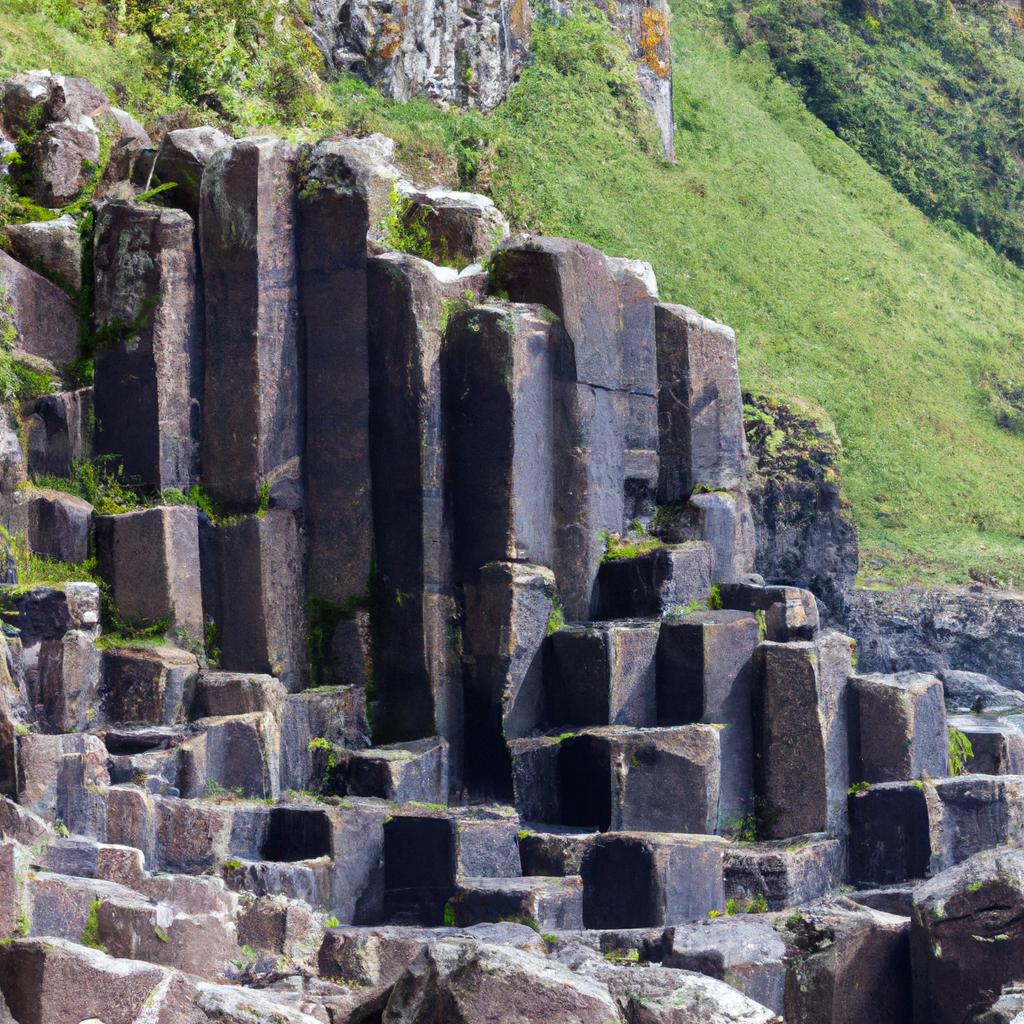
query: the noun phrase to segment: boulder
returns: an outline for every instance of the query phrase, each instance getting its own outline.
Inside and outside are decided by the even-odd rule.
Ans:
[[[17,332],[13,343],[15,352],[42,358],[60,368],[78,358],[80,345],[80,326],[77,309],[68,295],[60,288],[4,253],[0,252],[0,304],[0,322]]]
[[[23,415],[27,444],[28,471],[32,476],[45,475],[70,477],[74,461],[90,457],[92,450],[93,388],[84,388],[75,391],[44,395],[37,399]]]
[[[481,1024],[494,1018],[495,1007],[512,1019],[543,1020],[552,1024],[607,1024],[618,1019],[618,1010],[604,985],[580,976],[562,966],[531,954],[483,943],[443,941],[429,945],[395,985],[382,1016],[382,1024],[410,1024],[424,1019],[433,1007],[445,1006],[448,1017],[472,1024]]]
[[[961,864],[941,872],[915,889],[911,933],[911,951],[914,985],[914,1021],[918,1024],[957,1024],[985,1011],[998,999],[1004,986],[1018,979],[1023,940],[1018,925],[1024,893],[1024,853],[1016,849],[1000,848],[980,853]]]
[[[90,548],[90,540],[93,517],[93,506],[82,498],[52,489],[25,488],[15,493],[12,522],[15,532],[24,532],[31,552],[38,556],[76,566],[88,559]]]
[[[739,843],[727,849],[724,865],[724,883],[726,899],[733,900],[740,909],[754,908],[767,904],[768,909],[774,911],[807,903],[819,898],[842,885],[847,875],[846,848],[843,840],[818,834],[795,839],[763,843]]]
[[[703,540],[657,547],[651,551],[637,556],[623,557],[611,554],[605,556],[598,573],[595,617],[601,619],[660,616],[706,602],[711,589],[712,549]]]
[[[398,803],[416,802],[438,804],[446,803],[448,798],[448,752],[446,742],[438,737],[400,744],[386,745],[348,752],[344,755],[340,769],[345,792],[354,796],[377,797]]]
[[[61,283],[68,290],[76,292],[82,287],[82,243],[77,222],[69,215],[65,214],[53,220],[8,225],[5,230],[12,256],[23,264],[43,273],[51,280]]]
[[[204,169],[214,153],[230,144],[234,140],[214,127],[206,125],[192,128],[175,129],[165,135],[156,153],[153,168],[153,184],[173,182],[176,187],[162,195],[162,201],[186,211],[193,219],[197,219],[199,214],[201,181]]]
[[[991,677],[980,673],[952,670],[942,670],[936,674],[943,684],[946,703],[950,710],[981,712],[1019,711],[1024,710],[1024,692],[1003,686]]]
[[[483,262],[496,246],[509,235],[508,221],[487,196],[435,187],[422,192],[403,182],[398,189],[402,204],[401,217],[405,230],[423,234],[429,245],[433,262],[461,269],[471,264]]]

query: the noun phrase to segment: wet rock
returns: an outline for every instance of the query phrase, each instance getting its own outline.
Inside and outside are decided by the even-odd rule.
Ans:
[[[0,253],[0,285],[7,295],[0,313],[0,320],[16,330],[14,352],[45,359],[60,368],[79,357],[80,327],[76,306],[65,292],[45,278],[17,262],[5,253]]]
[[[94,246],[96,323],[115,336],[95,354],[96,451],[118,456],[126,474],[154,488],[187,490],[198,480],[199,410],[202,388],[202,317],[194,223],[186,213],[145,204],[112,202],[103,204],[97,214]]]
[[[914,1022],[940,1024],[965,1021],[987,1009],[999,996],[1003,986],[1018,978],[1022,940],[1018,924],[1024,883],[1024,855],[1018,850],[1003,848],[985,852],[939,874],[915,890],[911,932],[911,949],[914,985]]]

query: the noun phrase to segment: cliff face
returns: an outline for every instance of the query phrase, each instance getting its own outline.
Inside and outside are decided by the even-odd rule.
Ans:
[[[312,0],[313,36],[329,67],[356,72],[384,94],[399,101],[421,96],[436,102],[491,110],[505,97],[529,58],[531,27],[537,17],[557,17],[570,9],[570,4],[540,0],[407,0],[403,2],[376,3],[364,0]],[[657,119],[667,159],[673,156],[673,133],[668,0],[625,0],[600,5],[626,42],[637,65],[637,80]]]

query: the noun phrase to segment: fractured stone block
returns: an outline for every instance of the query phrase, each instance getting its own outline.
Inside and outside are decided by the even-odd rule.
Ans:
[[[893,782],[874,785],[851,794],[849,801],[849,868],[851,882],[862,887],[888,885],[927,877],[939,846],[938,823],[940,819],[939,805],[933,791],[922,783]]]
[[[583,920],[585,928],[641,928],[677,924],[706,918],[709,911],[724,909],[723,876],[723,841],[716,837],[634,832],[608,834],[595,840],[584,857],[581,868],[584,889]]]
[[[453,895],[446,904],[457,927],[468,927],[476,924],[514,920],[529,920],[546,932],[562,929],[582,929],[582,883],[578,875],[561,878],[544,877],[532,878],[480,878],[466,877],[459,880]]]
[[[186,212],[132,202],[104,203],[97,212],[94,244],[96,323],[116,336],[96,352],[94,395],[97,452],[117,456],[127,476],[157,489],[187,489],[197,481],[199,448],[198,426],[201,391],[202,329],[194,223]]]
[[[485,196],[437,187],[421,192],[404,182],[399,188],[403,205],[402,216],[406,226],[425,232],[429,242],[433,259],[442,264],[461,268],[483,260],[509,233],[508,222],[490,199]]]
[[[233,507],[253,509],[267,493],[272,503],[295,509],[299,506],[302,405],[299,347],[299,314],[296,277],[295,150],[284,140],[256,138],[239,140],[214,152],[202,176],[199,221],[205,304],[205,374],[201,460],[204,485],[213,497]],[[238,394],[248,395],[253,400],[238,402]]]
[[[506,740],[528,735],[543,721],[545,688],[543,649],[555,609],[555,580],[549,569],[527,563],[497,562],[482,566],[478,583],[467,586],[464,643],[464,707],[466,743],[466,781],[473,792],[509,800],[513,794],[511,765]]]
[[[758,791],[766,806],[770,838],[784,838],[822,831],[834,833],[845,831],[849,774],[847,704],[847,684],[851,668],[851,640],[836,632],[827,632],[813,642],[761,643],[756,652],[755,687],[755,779]],[[801,795],[799,800],[792,799],[795,792]]]
[[[662,622],[657,651],[657,714],[659,726],[671,726],[697,722],[721,724],[722,765],[719,827],[724,829],[751,812],[753,804],[753,657],[759,638],[759,625],[755,617],[744,612],[723,610],[692,613],[682,618],[668,618]]]
[[[967,775],[959,777],[937,780],[933,785],[941,805],[938,851],[933,870],[940,870],[963,861],[976,854],[992,847],[1024,842],[1024,776],[996,776]]]
[[[167,203],[185,210],[194,218],[198,218],[202,175],[206,165],[215,152],[231,143],[231,138],[212,126],[205,125],[197,127],[172,130],[165,135],[156,153],[153,168],[153,181],[158,182],[175,182],[175,188],[161,198]]]
[[[589,829],[547,825],[538,830],[524,829],[518,833],[520,857],[524,875],[533,876],[566,876],[579,874],[582,861],[590,844],[600,834]]]
[[[601,564],[597,577],[596,618],[607,619],[660,616],[672,610],[683,609],[695,602],[705,603],[711,588],[711,547],[703,542],[686,542],[681,544],[665,545],[638,556],[626,558],[606,558]]]
[[[730,328],[707,319],[685,307],[658,304],[656,310],[660,458],[659,501],[667,503],[685,500],[699,485],[713,489],[743,488],[747,455],[734,333]]]
[[[74,565],[84,562],[89,557],[91,528],[93,521],[93,506],[83,499],[63,492],[49,489],[26,488],[15,493],[12,515],[13,532],[24,532],[30,552],[38,556]]]
[[[928,673],[909,673],[853,675],[850,680],[849,709],[851,773],[855,780],[873,783],[946,776],[948,769],[948,740],[942,683]]]
[[[811,592],[800,588],[781,586],[765,586],[742,580],[724,581],[720,588],[723,607],[753,612],[763,612],[767,639],[774,642],[784,643],[797,640],[812,640],[817,634],[821,623],[816,600]]]
[[[20,737],[17,747],[20,791],[18,797],[19,803],[27,810],[49,820],[56,816],[60,795],[60,770],[65,756],[82,755],[85,765],[84,785],[101,786],[110,784],[106,766],[106,751],[102,742],[94,736],[79,734],[48,735],[36,732]]]
[[[775,911],[813,901],[843,884],[846,874],[846,849],[844,840],[819,835],[765,843],[732,845],[726,850],[724,882],[726,898],[735,900],[740,909],[766,901],[769,910]]]
[[[118,515],[100,516],[96,518],[96,547],[98,571],[110,585],[111,595],[119,616],[125,621],[151,624],[166,621],[167,636],[180,642],[201,644],[204,639],[203,599],[197,510],[192,506],[176,505],[158,507]]]
[[[349,752],[344,756],[341,767],[345,792],[354,796],[377,797],[398,803],[418,802],[444,805],[448,798],[447,744],[442,738],[429,738],[402,744],[387,745]]]
[[[516,739],[509,742],[515,807],[522,820],[528,822],[557,823],[561,821],[560,793],[558,768],[560,737],[542,736]]]
[[[656,724],[655,693],[655,653],[658,644],[659,624],[636,621],[563,627],[553,634],[550,641],[551,653],[545,673],[545,691],[547,695],[547,717],[550,722],[577,725],[610,725],[652,726]]]
[[[27,445],[28,473],[33,476],[48,475],[70,477],[74,462],[90,456],[93,450],[93,387],[76,390],[41,396],[33,402],[29,411],[23,415]]]

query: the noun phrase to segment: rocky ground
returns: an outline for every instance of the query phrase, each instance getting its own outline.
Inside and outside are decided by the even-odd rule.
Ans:
[[[233,140],[208,127],[172,131],[157,142],[87,83],[33,71],[2,84],[2,112],[22,214],[0,258],[4,320],[17,366],[60,383],[12,402],[0,453],[0,510],[6,523],[0,697],[0,1019],[25,1024],[202,1024],[206,1022],[665,1024],[789,1021],[795,1024],[961,1024],[1019,1020],[1024,890],[1024,733],[986,710],[1014,708],[1015,692],[947,663],[926,672],[873,673],[881,652],[829,627],[812,591],[755,575],[769,522],[779,568],[805,535],[832,545],[814,570],[824,579],[850,546],[837,496],[811,494],[832,481],[811,471],[795,491],[763,469],[753,491],[732,330],[683,307],[660,304],[651,268],[564,239],[514,236],[488,199],[413,185],[391,165],[388,139],[333,138],[301,147],[273,138]],[[819,509],[791,528],[778,511],[806,499]],[[885,639],[897,662],[920,624]]]

